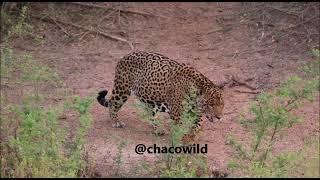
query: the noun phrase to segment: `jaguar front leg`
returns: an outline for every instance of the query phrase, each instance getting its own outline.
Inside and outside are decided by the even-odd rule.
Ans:
[[[159,112],[155,106],[153,106],[151,122],[153,127],[153,134],[157,135],[158,136],[163,136],[165,133],[164,129],[160,127],[159,126],[159,122],[160,120],[158,112]]]
[[[189,131],[189,133],[185,134],[182,138],[181,140],[183,144],[189,144],[193,143],[196,139],[198,134],[202,129],[201,123],[202,121],[203,120],[199,117],[195,122]],[[173,111],[171,115],[171,119],[174,120],[176,125],[181,125],[182,123],[182,118],[181,120],[183,107],[180,105],[175,105],[177,106],[173,106]]]
[[[173,120],[175,125],[177,126],[181,126],[183,124],[182,121],[181,117],[182,115],[182,105],[175,105],[177,106],[172,106],[171,112],[172,111],[170,114],[171,119]],[[193,141],[194,143],[194,136],[195,138],[194,134],[190,133],[186,134],[181,138],[181,140],[182,144],[187,145],[192,143]]]
[[[197,119],[195,123],[190,130],[191,131],[187,134],[183,136],[182,140],[184,143],[185,144],[190,144],[197,140],[199,134],[202,130],[202,124],[201,126],[202,119],[200,118],[198,119]]]

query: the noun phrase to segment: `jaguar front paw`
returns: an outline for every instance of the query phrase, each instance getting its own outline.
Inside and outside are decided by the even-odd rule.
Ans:
[[[191,134],[187,134],[183,136],[181,140],[183,144],[184,145],[188,145],[193,144],[193,143],[195,140],[195,135]]]
[[[162,129],[154,129],[152,133],[156,135],[157,136],[161,136],[165,135],[165,131]]]
[[[114,128],[124,128],[125,127],[125,123],[121,122],[122,121],[118,121],[112,124],[113,129]]]

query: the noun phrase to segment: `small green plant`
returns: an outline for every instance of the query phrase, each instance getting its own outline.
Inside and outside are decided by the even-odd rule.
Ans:
[[[160,117],[158,118],[154,116],[153,115],[153,111],[151,106],[147,104],[143,103],[139,101],[135,101],[134,105],[134,108],[138,109],[139,116],[143,121],[148,123],[152,125],[152,126],[156,126],[158,127],[154,133],[157,135],[162,133],[161,132],[163,131],[164,127],[164,122],[163,118]]]
[[[84,150],[85,138],[86,134],[88,130],[91,126],[92,119],[91,114],[89,111],[92,104],[94,100],[94,98],[90,96],[83,98],[81,98],[77,96],[76,95],[71,103],[69,102],[65,103],[65,107],[66,109],[70,108],[74,110],[79,114],[79,118],[80,126],[78,130],[77,131],[74,142],[71,143],[71,148],[69,148],[69,158],[70,156],[68,167],[69,170],[73,170],[73,172],[78,173],[78,171],[82,170],[86,168],[86,165],[82,158]]]
[[[190,90],[189,94],[185,97],[185,99],[182,104],[183,104],[183,109],[182,118],[181,116],[182,121],[181,124],[177,124],[173,123],[170,130],[171,134],[171,144],[172,146],[176,146],[181,145],[181,141],[182,137],[190,132],[191,128],[195,125],[195,121],[199,118],[200,118],[200,114],[198,108],[196,104],[196,96],[197,90],[195,87],[191,87]]]
[[[116,165],[116,170],[115,175],[118,176],[119,176],[119,171],[121,166],[123,162],[122,157],[123,156],[122,153],[124,147],[126,147],[127,143],[126,141],[120,141],[120,143],[117,148],[118,150],[116,157],[114,158],[114,162]]]
[[[162,177],[169,177],[174,178],[183,177],[187,178],[194,177],[208,177],[207,160],[205,156],[201,155],[184,155],[177,154],[173,155],[175,156],[173,160],[172,159],[172,164],[170,168],[167,168],[162,171],[161,176]]]
[[[200,154],[172,154],[168,153],[170,154],[165,154],[166,168],[161,172],[161,177],[208,177],[208,171],[206,157]],[[175,124],[174,121],[171,126],[170,143],[169,145],[175,147],[182,145],[182,137],[190,132],[191,128],[195,125],[195,121],[200,118],[200,114],[196,104],[196,98],[197,90],[195,87],[191,87],[189,93],[183,102],[183,108],[182,120],[181,124]]]
[[[76,108],[80,107],[79,114],[80,112],[80,127],[74,143],[76,146],[67,153],[64,153],[65,133],[65,129],[61,128],[59,124],[59,116],[63,113],[64,107],[56,108],[49,108],[48,110],[35,106],[28,101],[26,101],[21,105],[13,107],[13,110],[21,120],[21,124],[18,128],[16,137],[11,138],[8,145],[16,152],[16,164],[13,164],[12,170],[13,174],[10,174],[14,177],[76,177],[79,170],[86,168],[81,158],[81,152],[83,151],[84,139],[85,133],[90,126],[91,118],[88,109],[91,102],[86,98],[83,100],[76,98],[76,102],[72,106]]]
[[[319,60],[320,57],[320,49],[314,48],[311,50],[313,55],[317,58],[317,61]],[[319,67],[318,68],[319,68]],[[318,69],[319,70],[319,69]]]
[[[27,6],[23,6],[20,13],[18,17],[14,17],[13,15],[10,15],[3,11],[1,11],[1,21],[2,25],[6,25],[7,33],[5,36],[5,40],[4,41],[6,42],[11,39],[19,37],[22,38],[26,36],[32,36],[33,30],[33,26],[31,26],[28,22],[27,24],[27,19],[29,12],[29,10]],[[6,33],[2,31],[1,33]]]
[[[16,38],[24,39],[25,37],[30,36],[37,38],[33,33],[33,27],[26,21],[29,13],[28,6],[23,6],[18,16],[1,11],[1,23],[2,45],[0,49],[1,53],[1,65],[0,69],[1,81],[1,88],[8,87],[1,94],[1,132],[0,136],[1,140],[1,162],[0,177],[77,177],[80,170],[86,167],[82,157],[85,135],[91,123],[91,117],[89,110],[91,104],[94,98],[83,98],[76,97],[69,107],[51,106],[48,103],[48,99],[57,96],[60,89],[64,91],[62,86],[63,82],[59,77],[56,71],[44,65],[29,54],[25,54],[21,55],[14,52],[10,46],[10,41]],[[71,109],[76,110],[79,114],[79,120],[80,126],[77,131],[75,141],[66,143],[66,131],[61,125],[59,117],[66,109]],[[19,98],[13,98],[10,92],[10,88],[18,90],[12,94]],[[72,144],[71,148],[67,148],[66,144]]]
[[[208,177],[208,171],[206,157],[200,154],[169,154],[164,154],[163,159],[159,163],[165,162],[165,167],[161,169],[160,177]],[[199,110],[196,105],[196,98],[197,90],[195,87],[191,87],[189,93],[183,102],[183,106],[184,108],[182,116],[182,124],[175,124],[175,122],[171,122],[170,128],[170,138],[168,146],[178,147],[182,145],[182,137],[190,132],[191,128],[194,126],[195,122],[200,116]],[[160,121],[156,119],[153,119],[151,107],[147,105],[143,104],[139,102],[134,106],[140,110],[140,117],[144,120],[150,123],[156,123],[163,127],[163,120]],[[150,169],[147,171],[151,171]]]
[[[127,146],[128,142],[129,141],[125,140],[118,136],[114,135],[113,138],[114,138],[119,142],[117,146],[117,153],[115,157],[113,159],[113,163],[115,167],[115,171],[114,176],[117,177],[121,176],[120,173],[120,169],[123,163],[123,149]]]
[[[292,165],[288,174],[290,174],[290,177],[319,177],[320,175],[319,168],[320,170],[320,154],[319,150],[320,146],[319,136],[317,133],[317,135],[306,138],[306,140],[304,144],[302,150],[301,148],[298,152],[294,152],[292,156],[296,157],[294,161],[291,163]],[[318,127],[319,129],[319,124]]]
[[[239,122],[254,135],[249,147],[237,142],[232,135],[229,139],[230,144],[236,152],[235,157],[229,164],[229,166],[236,174],[236,170],[240,170],[244,174],[248,175],[251,177],[286,177],[290,167],[288,164],[294,159],[287,152],[279,155],[271,155],[274,145],[283,134],[284,130],[290,127],[294,124],[302,121],[300,118],[292,114],[291,111],[301,106],[305,99],[312,101],[317,91],[319,91],[319,67],[312,67],[318,63],[310,62],[312,63],[305,65],[306,73],[314,75],[308,78],[310,79],[304,79],[294,76],[283,82],[279,88],[272,92],[268,93],[263,93],[259,95],[256,102],[249,109],[253,116],[253,119],[248,119],[242,116]]]
[[[133,169],[132,170],[136,171],[134,172],[140,171],[142,173],[150,173],[156,169],[151,168],[153,167],[151,166],[150,165],[150,164],[144,161],[140,161],[139,164],[139,166],[137,166]]]
[[[56,94],[48,92],[48,87],[55,89],[60,88],[60,79],[54,70],[43,65],[37,61],[32,56],[26,55],[16,55],[9,46],[1,49],[1,76],[1,80],[6,79],[6,85],[19,89],[23,89],[25,92],[19,95],[22,102],[15,100],[11,100],[8,91],[1,92],[1,102],[5,102],[6,106],[1,106],[1,157],[1,165],[0,173],[1,177],[78,177],[78,172],[87,167],[82,157],[85,136],[92,120],[89,110],[94,98],[90,97],[83,98],[75,97],[71,103],[69,102],[64,106],[49,106],[48,102],[49,96],[44,94]],[[59,116],[68,109],[75,110],[79,115],[80,128],[76,132],[76,139],[72,142],[66,142],[66,131],[61,125]],[[72,144],[71,148],[67,148],[66,144]]]
[[[9,145],[17,151],[18,162],[17,162],[14,176],[23,177],[45,177],[51,174],[59,177],[58,171],[56,171],[56,164],[60,164],[63,159],[59,150],[62,146],[61,137],[63,133],[59,127],[58,129],[58,118],[62,110],[56,109],[45,111],[38,107],[34,107],[27,102],[22,105],[23,106],[18,106],[13,109],[21,120],[21,126],[18,128],[17,137],[11,139]]]
[[[245,170],[243,175],[249,176],[270,177],[319,177],[319,156],[320,158],[319,149],[319,141],[317,136],[313,137],[308,137],[311,141],[311,143],[305,143],[300,151],[294,152],[283,152],[273,157],[272,160],[267,163],[267,166],[262,166],[257,162],[251,162],[250,166],[244,166],[233,160],[229,162],[229,168],[233,169],[250,168]]]
[[[312,49],[312,54],[314,57],[316,59],[310,62],[305,64],[302,68],[302,69],[304,72],[307,78],[311,79],[314,78],[319,77],[320,71],[320,50],[318,49]]]
[[[1,66],[0,70],[1,80],[1,84],[4,85],[8,83],[9,76],[11,72],[12,71],[15,64],[13,62],[13,53],[12,49],[4,47],[0,49],[1,57]]]
[[[20,90],[23,92],[31,93],[37,98],[41,99],[40,95],[43,90],[49,87],[53,89],[58,89],[58,87],[62,87],[63,83],[56,71],[53,69],[43,65],[36,59],[30,55],[19,55],[15,54],[11,48],[7,47],[0,48],[1,54],[1,66],[0,70],[1,76],[1,84],[8,86],[26,86]]]

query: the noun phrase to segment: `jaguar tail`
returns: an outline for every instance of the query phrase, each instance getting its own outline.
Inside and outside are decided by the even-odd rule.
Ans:
[[[97,101],[100,102],[98,103],[105,107],[108,107],[108,102],[105,98],[108,92],[107,90],[103,90],[99,92],[97,97]]]

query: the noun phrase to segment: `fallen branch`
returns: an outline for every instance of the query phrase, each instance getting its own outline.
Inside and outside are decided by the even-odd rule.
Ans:
[[[271,6],[267,6],[269,5],[265,6],[263,7],[265,7],[276,10],[283,13],[294,16],[299,18],[299,15],[294,13],[288,12],[284,10]]]
[[[71,37],[65,42],[64,41],[64,45],[68,44],[72,42],[77,38],[85,34],[86,33],[88,32],[86,31],[87,32],[82,32],[80,33],[75,35],[71,35],[73,36]]]
[[[51,20],[64,32],[67,36],[71,37],[71,35],[58,23],[52,18],[50,17]]]
[[[232,30],[232,26],[228,26],[230,27],[225,27],[218,29],[207,32],[206,35],[218,32],[223,32],[224,33],[228,31]]]
[[[87,31],[83,33],[79,39],[80,42],[84,37],[90,33],[91,32]]]
[[[229,111],[231,112],[225,112],[224,115],[228,115],[238,113],[234,111]]]
[[[307,23],[320,16],[314,16],[312,17],[307,20],[292,26],[280,29],[280,30],[284,31],[282,30],[286,30],[291,29],[296,27]]]
[[[78,5],[86,7],[97,8],[103,9],[118,10],[121,12],[126,13],[136,14],[138,15],[147,16],[158,17],[167,18],[162,16],[146,13],[144,12],[130,10],[118,9],[102,6],[94,4],[89,4],[74,2],[69,2],[72,4]]]
[[[258,94],[262,92],[258,91],[250,91],[240,90],[236,89],[235,91],[241,93],[255,94]]]
[[[217,48],[215,47],[213,48],[207,48],[203,49],[199,49],[197,50],[201,52],[202,51],[204,51],[217,50]]]
[[[48,22],[53,23],[58,22],[65,25],[69,25],[77,28],[85,30],[89,32],[98,34],[107,38],[123,42],[127,43],[133,51],[134,48],[132,44],[132,43],[127,40],[120,37],[119,37],[112,35],[99,31],[91,29],[84,27],[81,26],[76,24],[70,23],[55,19],[51,18],[44,17],[46,18],[35,16],[30,16],[33,18],[39,19],[39,20]]]
[[[110,16],[119,10],[114,10],[102,18],[99,22],[99,24],[105,20],[106,19],[110,17],[108,16]]]
[[[247,49],[243,51],[239,52],[238,51],[234,53],[230,54],[227,54],[224,56],[229,57],[231,56],[233,58],[237,57],[241,55],[249,53],[251,54],[256,53],[260,53],[264,51],[268,51],[272,49],[273,48],[262,48],[258,49]],[[274,42],[270,43],[262,45],[262,46],[266,46],[266,45],[268,46],[274,44],[272,43]]]
[[[253,79],[251,78],[249,78],[243,81],[239,78],[232,75],[231,74],[231,78],[230,79],[219,84],[218,85],[219,87],[223,87],[227,85],[229,87],[237,86],[241,85],[239,86],[244,86],[251,90],[255,91],[257,88],[251,86],[246,83],[246,81],[249,81]]]
[[[251,90],[256,90],[256,88],[249,85],[245,82],[234,76],[232,76],[231,79],[231,81],[233,81],[238,85],[242,85],[250,89]],[[230,84],[229,88],[231,86]]]

